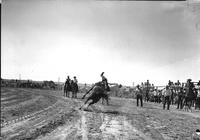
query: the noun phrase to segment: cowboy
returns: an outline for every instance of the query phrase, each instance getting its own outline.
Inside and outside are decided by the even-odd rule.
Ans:
[[[110,87],[109,87],[107,78],[103,75],[104,73],[103,71],[100,76],[101,76],[102,80],[102,83],[104,83],[106,91],[110,91]]]
[[[70,91],[70,86],[69,85],[71,84],[71,80],[69,76],[67,76],[67,78],[65,82],[64,89],[64,96],[66,96],[68,97],[69,95],[68,91]],[[66,92],[66,95],[65,94]]]
[[[68,83],[70,83],[71,80],[69,76],[68,75],[65,83],[65,84]]]
[[[194,88],[194,84],[190,81],[192,81],[192,79],[188,79],[186,85],[186,90],[187,88],[188,92],[192,92]]]
[[[150,85],[149,80],[147,80],[146,84],[145,82],[146,88],[146,92],[145,96],[147,96],[145,98],[147,99],[145,99],[148,103],[149,99],[149,94],[151,86],[151,83]]]
[[[177,109],[182,109],[183,108],[183,104],[184,92],[183,88],[182,87],[176,92],[178,92],[178,96],[177,105]]]

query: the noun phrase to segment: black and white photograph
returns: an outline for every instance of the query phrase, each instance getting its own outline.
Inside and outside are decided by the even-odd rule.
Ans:
[[[1,0],[1,114],[0,140],[200,140],[200,0],[166,1],[135,0],[131,1],[121,0]]]

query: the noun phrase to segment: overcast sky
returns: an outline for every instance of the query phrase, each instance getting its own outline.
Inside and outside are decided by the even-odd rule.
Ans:
[[[194,82],[200,79],[200,4],[189,4],[186,2],[167,2],[109,1],[79,1],[49,0],[3,0],[2,5],[2,14],[1,75],[2,78],[19,78],[20,73],[22,79],[45,80],[51,80],[58,81],[58,76],[62,82],[66,79],[67,75],[73,76],[77,76],[79,82],[85,83],[93,83],[101,80],[100,74],[103,70],[109,82],[115,82],[131,86],[133,82],[139,83],[148,79],[157,85],[161,85],[166,84],[168,80],[178,81],[178,79],[182,82],[191,77]]]

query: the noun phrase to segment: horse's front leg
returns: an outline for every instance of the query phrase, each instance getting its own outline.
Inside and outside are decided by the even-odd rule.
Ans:
[[[87,104],[87,102],[91,99],[89,98],[83,103],[85,104],[81,105],[82,106],[78,109],[82,109],[83,106]]]
[[[94,100],[90,100],[89,104],[87,106],[87,110],[88,108],[88,107],[94,104],[96,102]],[[92,109],[94,112],[93,108]]]

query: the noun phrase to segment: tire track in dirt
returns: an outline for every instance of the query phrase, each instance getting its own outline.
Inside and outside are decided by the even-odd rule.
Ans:
[[[2,129],[3,137],[6,139],[12,139],[12,137],[17,137],[15,136],[20,135],[30,129],[30,131],[31,131],[37,128],[37,129],[42,127],[49,123],[50,121],[55,120],[55,119],[63,114],[67,108],[68,111],[70,106],[69,100],[62,97],[56,97],[58,96],[49,95],[48,93],[45,95],[50,96],[51,96],[57,100],[57,101],[55,104],[48,107],[44,109],[33,113],[16,119],[8,122],[8,124],[4,127]],[[42,92],[41,94],[43,94]],[[73,106],[72,107],[73,109]]]
[[[37,115],[38,115],[45,112],[46,111],[47,111],[55,106],[57,102],[56,101],[53,105],[49,106],[48,107],[36,112],[23,116],[16,119],[15,119],[1,123],[1,128],[5,127],[5,126],[20,122],[21,121],[23,121],[27,119],[35,118],[36,116]],[[35,95],[35,92],[24,90],[20,89],[20,90],[25,92],[34,93]]]
[[[9,96],[1,97],[1,103],[2,103],[7,100],[9,100],[13,98],[16,98],[16,95],[13,95]]]
[[[21,122],[11,124],[6,128],[4,128],[8,130],[7,131],[5,130],[1,131],[5,134],[3,135],[8,135],[8,133],[10,138],[14,136],[19,135],[26,132],[28,129],[29,131],[40,128],[45,125],[49,123],[52,118],[55,119],[57,115],[58,117],[59,111],[58,105],[59,107],[60,105],[61,104],[57,104],[55,105],[49,109],[44,111],[45,112],[39,112],[38,114],[36,113],[32,116],[31,117],[20,121]],[[11,130],[13,131],[8,131]],[[47,117],[48,116],[50,117]]]

